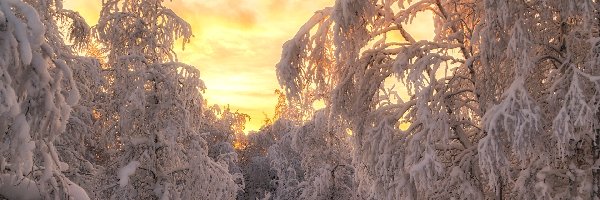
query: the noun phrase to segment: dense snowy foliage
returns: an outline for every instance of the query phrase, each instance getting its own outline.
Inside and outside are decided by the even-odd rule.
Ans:
[[[600,194],[599,126],[600,68],[597,60],[599,3],[592,1],[459,1],[427,0],[419,1],[373,0],[367,1],[337,0],[335,6],[317,12],[284,47],[282,58],[277,68],[280,83],[284,86],[290,101],[310,106],[316,100],[323,100],[330,111],[320,124],[334,131],[345,121],[352,132],[352,164],[358,199],[435,199],[458,198],[465,199],[502,198],[535,199],[568,198],[597,199]],[[436,31],[433,40],[416,40],[404,26],[417,16],[432,13]],[[408,88],[408,97],[396,96],[385,82],[390,80]],[[401,35],[401,39],[394,39],[393,34]]]
[[[0,199],[370,199],[600,199],[600,3],[592,0],[568,1],[423,0],[419,1],[383,0],[337,0],[333,6],[317,11],[284,46],[276,72],[283,91],[275,91],[279,96],[274,117],[266,120],[261,130],[245,135],[242,130],[249,116],[218,105],[209,106],[202,96],[205,86],[196,67],[179,62],[173,50],[176,41],[189,42],[192,32],[189,24],[159,0],[103,0],[98,24],[90,28],[78,13],[63,8],[61,0],[0,0],[0,189]],[[424,16],[433,16],[433,39],[416,41],[415,31],[406,27]]]
[[[206,141],[211,133],[203,133],[201,127],[203,104],[201,92],[204,88],[197,69],[177,61],[172,49],[177,38],[183,38],[184,44],[191,36],[190,25],[157,0],[143,1],[116,0],[104,1],[98,24],[95,28],[98,40],[108,50],[106,67],[110,72],[106,75],[110,102],[98,112],[105,117],[106,132],[99,136],[108,143],[102,144],[116,149],[108,153],[110,159],[102,172],[107,186],[118,177],[120,184],[99,191],[96,196],[100,198],[135,199],[159,198],[164,199],[232,199],[236,195],[238,187],[228,169],[236,155],[229,155],[233,150],[223,152],[214,158],[209,157],[209,147],[214,144]]]
[[[58,148],[55,143],[65,131],[72,107],[79,101],[79,95],[69,61],[70,51],[63,52],[64,44],[58,32],[46,28],[55,26],[55,21],[47,19],[46,16],[67,13],[60,5],[60,1],[37,1],[29,3],[18,0],[8,0],[0,2],[0,108],[0,133],[2,131],[0,151],[0,196],[13,199],[51,199],[68,198],[89,199],[85,191],[66,176],[64,172],[72,167],[68,161],[62,160]],[[68,14],[76,20],[82,19],[74,13]],[[73,33],[73,38],[85,37],[77,33]],[[74,26],[72,30],[79,31],[80,26]],[[78,20],[71,22],[78,25]]]
[[[201,92],[204,86],[195,67],[178,62],[172,48],[176,39],[183,38],[186,43],[191,35],[190,25],[162,5],[162,1],[104,1],[100,21],[94,29],[95,39],[90,41],[90,28],[76,12],[63,9],[61,1],[30,1],[10,0],[0,2],[0,44],[2,48],[2,73],[0,127],[3,133],[0,162],[0,197],[12,199],[119,199],[233,199],[242,185],[240,170],[229,170],[236,167],[237,155],[232,147],[234,130],[243,130],[245,119],[229,119],[230,114],[215,115],[202,100]],[[77,56],[73,53],[88,48],[103,48],[95,55],[104,59]],[[73,45],[65,45],[65,36]],[[215,156],[209,157],[211,151],[217,152]]]

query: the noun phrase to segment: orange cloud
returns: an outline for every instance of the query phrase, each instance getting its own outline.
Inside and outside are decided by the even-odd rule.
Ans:
[[[224,1],[184,1],[166,2],[165,5],[175,11],[179,15],[191,23],[199,25],[204,29],[214,24],[219,24],[227,26],[232,26],[245,29],[248,28],[252,28],[257,22],[256,12],[253,10],[239,3],[235,0],[226,0]]]

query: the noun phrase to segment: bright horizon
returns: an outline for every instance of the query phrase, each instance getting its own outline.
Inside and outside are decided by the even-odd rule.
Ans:
[[[217,104],[223,107],[229,105],[232,111],[238,111],[249,115],[251,119],[246,123],[245,132],[256,131],[264,124],[265,115],[273,118],[277,97],[273,91],[280,89],[275,72],[275,65],[279,62],[283,43],[292,38],[298,30],[316,11],[334,5],[335,0],[317,0],[313,1],[291,0],[249,0],[241,2],[234,0],[213,1],[205,0],[176,0],[163,3],[191,25],[194,36],[182,51],[181,42],[176,43],[175,51],[178,56],[178,61],[197,67],[207,88],[203,95],[209,105]],[[79,12],[90,26],[95,25],[98,20],[101,7],[101,1],[87,1],[65,0],[63,7]],[[406,25],[416,40],[433,38],[432,20],[426,19],[432,16],[428,13],[420,15],[412,24]]]
[[[174,1],[166,1],[165,5],[171,9],[191,25],[194,36],[182,51],[181,42],[177,43],[175,50],[178,56],[179,61],[197,67],[207,88],[203,95],[209,105],[218,104],[224,107],[229,105],[232,111],[237,111],[248,114],[251,118],[246,125],[245,132],[256,131],[263,125],[265,114],[269,117],[273,117],[277,97],[273,91],[280,88],[275,73],[275,66],[280,58],[282,44],[293,37],[299,28],[318,10],[334,4],[335,0],[317,0],[313,1],[291,0],[252,0],[244,1],[228,0],[220,1],[198,0],[178,0]],[[101,1],[88,1],[64,0],[64,7],[79,12],[90,26],[95,25],[98,20],[101,7]]]

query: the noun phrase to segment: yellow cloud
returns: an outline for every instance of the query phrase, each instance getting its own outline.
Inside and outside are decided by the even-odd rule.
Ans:
[[[69,0],[65,0],[63,3],[63,7],[69,9],[79,12],[81,16],[85,19],[87,23],[91,25],[96,24],[99,18],[99,16],[101,8],[101,1],[87,1]]]
[[[199,67],[208,89],[205,95],[209,102],[224,105],[229,104],[232,109],[249,114],[252,118],[245,130],[257,130],[262,125],[265,113],[272,117],[277,98],[272,92],[279,87],[273,68],[280,58],[282,44],[293,36],[301,25],[312,16],[314,12],[334,3],[333,0],[326,1],[268,0],[251,0],[245,1],[227,0],[225,1],[193,1],[175,2],[167,5],[191,24],[196,37],[192,39],[192,45],[186,46],[186,51],[178,52],[181,61],[192,64]]]
[[[230,105],[232,109],[249,114],[252,119],[247,125],[246,131],[258,129],[262,125],[265,113],[272,117],[277,98],[272,91],[279,88],[274,68],[280,57],[281,47],[284,42],[293,37],[301,25],[313,15],[315,11],[334,4],[335,0],[316,0],[312,1],[298,0],[247,0],[243,1],[235,0],[176,0],[165,2],[165,6],[171,8],[181,17],[190,23],[195,36],[183,52],[179,45],[176,50],[179,61],[196,66],[201,70],[201,76],[208,88],[204,96],[210,104]],[[100,7],[100,2],[65,0],[65,7],[80,12],[89,24],[96,24]]]
[[[232,109],[248,114],[253,118],[247,125],[246,131],[258,129],[262,125],[265,113],[272,117],[277,98],[273,91],[279,87],[275,73],[275,65],[280,58],[282,44],[293,37],[297,31],[316,11],[328,6],[333,6],[336,0],[243,0],[177,0],[164,2],[165,6],[171,8],[181,17],[191,24],[194,36],[183,52],[179,43],[176,48],[179,61],[196,66],[201,72],[201,76],[208,88],[204,96],[210,104],[230,105]],[[65,0],[64,7],[80,12],[87,22],[93,25],[97,22],[101,1],[89,1]],[[425,13],[414,19],[413,25],[408,25],[409,32],[418,40],[432,38],[432,28],[431,13]],[[391,37],[399,39],[399,35],[395,34]]]

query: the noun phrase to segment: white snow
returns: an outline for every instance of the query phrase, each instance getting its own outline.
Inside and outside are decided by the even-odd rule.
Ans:
[[[0,174],[0,195],[8,199],[31,200],[38,199],[42,199],[42,195],[39,190],[38,187],[34,181],[26,177],[18,177],[14,175],[8,174]]]
[[[119,170],[118,174],[120,187],[124,187],[128,184],[129,180],[129,176],[133,175],[138,167],[140,166],[140,162],[136,161],[131,161],[129,164]]]
[[[27,174],[31,171],[33,164],[33,151],[36,145],[31,139],[30,132],[29,134],[30,129],[29,125],[26,120],[24,115],[20,114],[15,120],[14,124],[15,130],[18,130],[16,138],[21,145],[17,148],[17,160],[19,160],[19,165],[16,170],[22,172],[22,174]]]
[[[70,197],[75,200],[90,200],[89,196],[88,195],[83,188],[82,188],[78,185],[72,182],[67,180],[68,182],[68,192]]]

